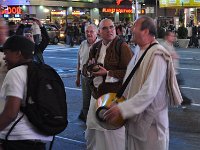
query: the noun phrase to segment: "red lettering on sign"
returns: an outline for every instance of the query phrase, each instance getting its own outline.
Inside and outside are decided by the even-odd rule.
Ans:
[[[15,6],[10,7],[9,5],[8,9],[6,9],[2,10],[2,14],[22,14],[22,10],[21,7]]]

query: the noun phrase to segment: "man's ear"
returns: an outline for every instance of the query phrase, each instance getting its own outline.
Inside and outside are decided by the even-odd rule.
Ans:
[[[22,56],[22,55],[21,51],[17,51],[18,56]]]
[[[143,31],[145,35],[149,35],[149,29],[144,29]]]

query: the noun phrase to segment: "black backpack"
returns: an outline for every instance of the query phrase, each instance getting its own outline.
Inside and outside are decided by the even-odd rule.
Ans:
[[[28,78],[27,85],[27,95],[26,102],[24,107],[21,107],[21,111],[27,116],[29,121],[38,129],[38,131],[45,135],[55,135],[61,132],[66,128],[68,123],[67,118],[67,106],[65,89],[62,80],[55,70],[51,67],[45,64],[41,64],[34,62],[31,62],[27,63],[23,63],[27,65],[28,65],[27,74]],[[6,139],[14,127],[20,120],[23,116],[21,116],[13,125],[8,133],[6,137]]]

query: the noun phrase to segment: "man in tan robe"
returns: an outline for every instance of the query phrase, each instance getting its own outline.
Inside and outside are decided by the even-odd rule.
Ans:
[[[117,105],[113,105],[104,115],[104,117],[107,121],[114,122],[118,116],[122,116],[123,118],[127,120],[125,127],[126,127],[126,150],[168,150],[169,140],[168,104],[174,105],[181,104],[182,98],[179,90],[171,57],[168,51],[161,46],[160,44],[156,44],[149,49],[144,58],[142,62],[129,83],[123,95],[126,99],[126,101]],[[128,66],[125,78],[125,80],[137,62],[140,57],[147,48],[153,43],[158,43],[155,39],[156,32],[156,28],[153,20],[148,17],[144,16],[136,20],[136,21],[132,29],[134,42],[138,45],[136,48],[139,49],[139,54],[137,54],[135,58],[132,59]]]

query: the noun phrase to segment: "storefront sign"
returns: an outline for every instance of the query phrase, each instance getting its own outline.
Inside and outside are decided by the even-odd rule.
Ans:
[[[72,11],[72,15],[80,16],[86,13],[79,11]]]
[[[183,7],[199,7],[200,5],[200,0],[159,0],[159,3],[161,8],[164,7],[176,7],[174,8]]]
[[[132,13],[132,9],[120,8],[104,8],[103,7],[102,12],[115,13],[113,12],[126,13]]]
[[[17,6],[9,6],[5,8],[1,11],[1,14],[22,14],[22,10],[21,7]]]
[[[62,11],[52,10],[51,13],[52,16],[65,16],[66,15],[66,11]]]

